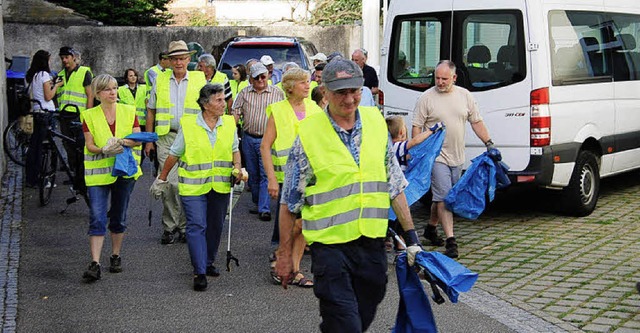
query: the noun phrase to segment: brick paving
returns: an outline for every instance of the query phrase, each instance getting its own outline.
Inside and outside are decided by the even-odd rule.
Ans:
[[[544,191],[503,195],[476,221],[472,221],[456,218],[455,231],[461,254],[459,261],[480,274],[477,287],[510,303],[534,313],[568,331],[605,332],[640,332],[640,297],[635,289],[635,283],[640,280],[640,198],[640,172],[602,180],[602,188],[597,208],[590,216],[577,218],[559,215],[549,208],[557,205],[558,194]],[[415,220],[422,225],[428,217],[428,210],[419,205],[411,209]]]

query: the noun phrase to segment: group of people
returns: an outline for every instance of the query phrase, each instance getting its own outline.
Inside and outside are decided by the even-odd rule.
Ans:
[[[364,104],[362,100],[378,93],[377,74],[366,62],[367,53],[362,48],[354,51],[350,60],[335,52],[327,56],[321,53],[314,56],[314,72],[310,73],[289,62],[280,71],[268,55],[233,66],[233,81],[216,70],[215,57],[206,54],[199,57],[199,71],[187,71],[193,53],[183,41],[172,41],[167,51],[159,55],[159,62],[144,73],[145,85],[139,84],[137,71],[130,69],[125,70],[126,85],[118,88],[114,77],[103,74],[91,80],[91,70],[72,66],[74,50],[63,47],[59,53],[65,67],[61,84],[43,74],[27,76],[28,80],[38,80],[45,100],[58,90],[59,106],[72,102],[82,114],[85,142],[85,174],[91,206],[89,235],[92,260],[83,277],[90,281],[100,279],[100,255],[107,225],[107,210],[112,243],[109,271],[122,272],[120,250],[126,226],[126,213],[129,196],[141,170],[130,176],[111,176],[115,156],[129,150],[140,161],[142,147],[146,156],[156,156],[160,166],[159,174],[150,189],[152,195],[163,198],[163,232],[160,243],[187,242],[193,269],[193,288],[198,291],[207,290],[207,276],[221,275],[215,264],[223,225],[233,185],[243,179],[242,165],[246,166],[253,205],[249,211],[265,221],[271,221],[271,199],[277,199],[272,244],[277,247],[272,259],[272,277],[277,283],[313,288],[320,305],[322,332],[362,332],[368,328],[386,291],[387,269],[385,242],[389,225],[388,212],[392,207],[401,227],[410,266],[422,248],[403,190],[407,185],[402,166],[410,159],[408,149],[427,139],[432,133],[446,127],[444,143],[432,171],[433,202],[430,221],[423,235],[432,245],[445,246],[445,254],[454,258],[458,256],[451,212],[444,206],[443,199],[459,177],[464,158],[464,127],[467,120],[476,134],[490,149],[493,144],[472,96],[468,91],[455,85],[456,69],[452,61],[442,60],[435,69],[436,85],[422,94],[416,105],[416,117],[412,122],[412,140],[407,139],[407,129],[401,118],[384,118],[372,99]],[[311,250],[313,280],[301,274],[300,261],[307,245]],[[144,145],[125,136],[141,131],[157,133],[158,141]],[[436,232],[436,224],[442,224],[446,242]],[[93,108],[93,95],[101,104]],[[241,124],[242,138],[238,136],[237,124]],[[106,203],[111,192],[111,207]]]

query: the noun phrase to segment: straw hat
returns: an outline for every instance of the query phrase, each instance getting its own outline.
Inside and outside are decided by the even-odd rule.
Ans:
[[[198,51],[194,50],[189,50],[186,44],[183,40],[180,40],[176,41],[171,41],[169,45],[168,51],[165,57],[169,57],[184,55],[192,55],[196,53]]]

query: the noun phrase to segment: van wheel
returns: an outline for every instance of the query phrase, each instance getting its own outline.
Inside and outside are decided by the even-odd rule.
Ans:
[[[586,216],[592,213],[595,208],[598,199],[600,182],[599,172],[599,168],[596,157],[591,151],[581,151],[578,156],[569,184],[563,191],[563,209],[566,214],[573,216]]]

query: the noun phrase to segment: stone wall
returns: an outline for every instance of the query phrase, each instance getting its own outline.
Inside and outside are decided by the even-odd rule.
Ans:
[[[155,64],[159,52],[167,48],[170,41],[181,39],[187,42],[199,42],[208,53],[227,39],[243,33],[249,36],[273,35],[302,37],[314,43],[318,50],[327,54],[336,50],[350,57],[351,51],[359,47],[361,42],[361,26],[335,26],[329,27],[307,26],[235,27],[116,27],[94,26],[76,26],[64,27],[48,25],[37,25],[5,22],[4,28],[5,54],[9,57],[16,55],[31,56],[39,49],[45,49],[56,55],[60,47],[67,45],[74,47],[82,53],[82,63],[91,67],[95,74],[106,73],[116,76],[121,76],[124,69],[131,67],[141,71]],[[52,57],[51,66],[52,70],[58,70],[62,67],[58,57]]]

